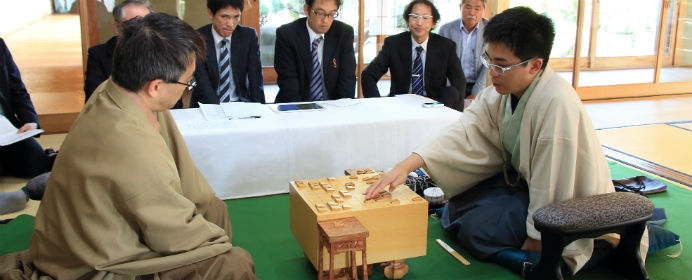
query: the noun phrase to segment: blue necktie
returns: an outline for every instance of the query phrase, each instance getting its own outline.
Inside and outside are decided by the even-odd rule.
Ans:
[[[424,95],[423,86],[423,66],[421,57],[421,53],[424,49],[420,46],[416,47],[416,54],[414,61],[412,72],[412,82],[411,91],[413,94]]]
[[[228,39],[222,39],[221,44],[219,62],[219,74],[220,72],[219,81],[218,94],[220,97],[220,102],[225,102],[230,101],[230,91],[228,90],[230,87],[230,54],[228,46]]]
[[[310,100],[315,101],[322,100],[323,95],[322,92],[322,84],[323,86],[322,77],[322,73],[319,59],[317,49],[319,44],[323,38],[322,36],[318,36],[312,43],[311,49],[312,57],[312,73],[310,87]]]

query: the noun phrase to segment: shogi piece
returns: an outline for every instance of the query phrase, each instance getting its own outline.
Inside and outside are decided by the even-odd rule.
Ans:
[[[341,253],[347,253],[350,260],[351,272],[352,279],[358,279],[357,274],[356,252],[361,251],[362,263],[367,264],[366,244],[366,240],[369,235],[368,230],[354,217],[348,217],[339,219],[327,220],[318,222],[319,234],[319,249],[326,248],[329,258],[329,279],[333,280],[335,275],[334,266],[334,256]],[[318,280],[321,280],[323,276],[323,250],[319,250],[318,263]],[[368,280],[367,265],[363,265],[363,279]]]
[[[426,255],[428,214],[427,214],[428,202],[405,185],[401,185],[385,197],[376,201],[370,200],[366,204],[363,192],[370,186],[362,179],[374,174],[360,174],[353,179],[349,176],[336,177],[328,183],[337,191],[330,194],[322,188],[313,189],[308,187],[300,188],[292,181],[289,186],[290,222],[290,228],[295,238],[314,267],[318,270],[319,251],[324,249],[319,247],[319,237],[318,222],[335,219],[350,217],[354,217],[369,231],[367,259],[368,264],[390,262],[394,260],[407,259]],[[340,194],[342,190],[347,191],[346,186],[349,182],[353,183],[353,190],[348,190],[352,198],[346,199],[341,203],[335,201],[331,194]],[[335,268],[346,268],[348,263],[344,254],[335,255],[334,264]],[[308,185],[313,182],[328,182],[326,178],[302,180]],[[356,261],[358,265],[363,265],[359,257]],[[319,209],[315,206],[326,205],[328,207]],[[326,263],[329,259],[324,255],[322,260]],[[338,207],[332,207],[333,203],[337,203]]]
[[[541,233],[542,252],[540,262],[534,270],[527,275],[527,279],[563,279],[560,270],[560,261],[563,249],[568,244],[578,239],[587,238],[595,238],[608,233],[620,233],[620,241],[618,246],[611,254],[607,262],[618,273],[628,279],[649,279],[639,251],[641,238],[646,227],[646,222],[653,214],[654,204],[647,198],[638,194],[621,192],[604,194],[572,199],[559,203],[547,205],[537,210],[533,215],[534,225]]]

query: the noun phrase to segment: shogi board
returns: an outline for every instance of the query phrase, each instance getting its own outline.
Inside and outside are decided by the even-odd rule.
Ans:
[[[289,190],[290,202],[290,228],[296,239],[313,265],[317,270],[319,238],[317,222],[327,220],[352,216],[357,218],[370,232],[366,242],[367,258],[368,264],[425,256],[426,252],[428,202],[404,185],[397,187],[390,195],[377,200],[365,200],[363,193],[367,188],[381,174],[377,173],[306,180],[298,180],[290,182]],[[335,258],[335,268],[347,267],[345,254],[337,254]],[[323,248],[324,263],[328,268],[330,254]],[[361,265],[361,259],[357,253],[356,260]]]

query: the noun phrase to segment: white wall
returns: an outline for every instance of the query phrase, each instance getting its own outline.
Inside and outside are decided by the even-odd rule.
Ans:
[[[0,37],[4,37],[13,32],[52,13],[52,9],[51,0],[0,0]]]

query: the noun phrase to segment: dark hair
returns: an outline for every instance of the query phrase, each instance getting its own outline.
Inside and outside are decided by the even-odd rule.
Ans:
[[[305,0],[305,4],[309,7],[312,8],[313,4],[314,4],[315,0]],[[335,0],[336,3],[338,8],[340,8],[342,6],[343,2],[343,0]]]
[[[151,6],[149,1],[147,0],[124,0],[123,2],[117,5],[113,8],[112,14],[115,21],[121,23],[124,16],[123,13],[125,6],[132,5],[139,5],[144,6],[148,9],[150,13],[154,12],[153,8]]]
[[[244,0],[207,0],[207,8],[211,11],[214,16],[218,10],[225,8],[230,6],[231,7],[239,9],[242,12],[244,8]]]
[[[514,54],[522,61],[536,57],[543,58],[543,69],[547,66],[555,36],[555,32],[553,21],[545,15],[538,14],[528,7],[516,7],[506,10],[496,16],[492,17],[486,26],[483,36],[484,40],[488,43],[495,43],[497,42],[506,44]]]
[[[167,82],[176,82],[196,59],[204,59],[206,55],[205,43],[200,34],[189,25],[175,16],[162,13],[151,13],[143,18],[136,18],[123,23],[122,31],[113,55],[113,63],[112,78],[115,83],[128,90],[135,92],[141,89],[147,82],[157,79],[162,79]]]
[[[434,24],[438,23],[440,19],[440,14],[438,10],[436,8],[433,3],[428,0],[414,0],[409,3],[406,7],[403,14],[403,18],[407,25],[408,27],[409,18],[409,14],[411,14],[413,7],[417,4],[423,4],[428,6],[431,10]]]

